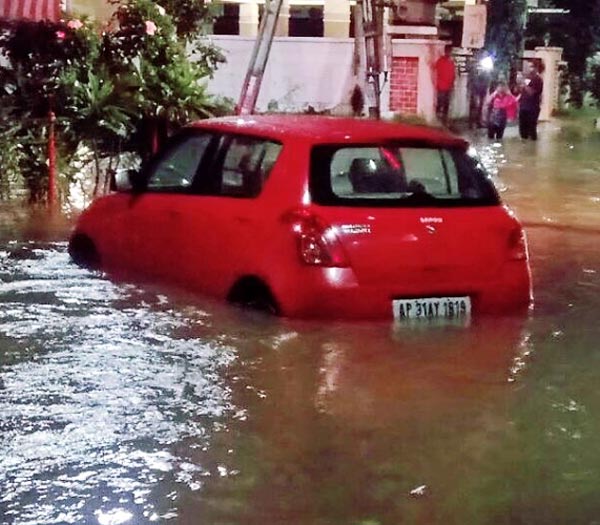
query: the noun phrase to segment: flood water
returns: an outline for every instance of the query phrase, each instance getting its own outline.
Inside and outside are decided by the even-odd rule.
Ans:
[[[118,283],[70,264],[66,249],[69,221],[29,215],[23,209],[0,208],[0,524],[95,524],[104,525],[162,523],[222,525],[600,524],[600,219],[600,135],[581,134],[554,124],[543,125],[539,143],[521,143],[510,129],[503,145],[493,145],[481,136],[474,139],[487,163],[498,168],[498,183],[505,199],[525,223],[530,243],[536,303],[529,317],[475,318],[470,326],[396,327],[389,323],[298,322],[247,312],[177,290],[149,284]]]

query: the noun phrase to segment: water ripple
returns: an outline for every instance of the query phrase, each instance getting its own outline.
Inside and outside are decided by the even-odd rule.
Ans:
[[[228,389],[221,379],[221,371],[236,358],[233,349],[213,338],[179,337],[176,332],[202,322],[207,313],[188,309],[185,315],[175,314],[164,297],[141,291],[134,286],[116,284],[69,264],[64,244],[56,244],[45,250],[30,250],[31,257],[11,257],[14,247],[0,256],[0,488],[0,504],[9,523],[19,524],[82,523],[126,523],[143,517],[149,522],[176,512],[176,502],[156,496],[157,487],[179,482],[196,489],[206,469],[170,450],[181,440],[192,437],[197,445],[206,447],[219,420],[234,410]],[[157,501],[170,501],[163,509],[155,508]]]

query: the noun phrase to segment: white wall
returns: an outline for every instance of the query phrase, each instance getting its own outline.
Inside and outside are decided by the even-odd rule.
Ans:
[[[309,104],[317,110],[337,108],[338,111],[349,111],[348,100],[354,84],[352,73],[353,53],[353,39],[278,37],[274,39],[257,103],[257,111],[266,111],[271,103],[271,109],[282,111],[292,111],[305,110]],[[213,79],[208,82],[208,91],[213,94],[232,98],[236,103],[239,99],[242,83],[247,70],[255,38],[225,35],[213,35],[210,40],[217,46],[222,49],[227,59],[227,63],[220,66]]]
[[[310,104],[316,111],[330,110],[334,113],[351,114],[349,100],[357,79],[353,76],[354,39],[323,38],[275,37],[271,50],[257,103],[257,111],[305,111]],[[229,35],[212,35],[210,41],[224,51],[228,63],[221,65],[207,85],[209,93],[231,98],[237,103],[252,51],[255,38]],[[418,84],[418,114],[430,122],[435,121],[435,96],[433,66],[438,57],[442,54],[445,42],[438,40],[416,39],[393,40],[390,51],[393,56],[419,57]],[[466,98],[466,79],[458,79],[451,111],[454,117],[463,116],[468,108]],[[383,116],[391,116],[389,109],[389,81],[382,91],[381,107]]]

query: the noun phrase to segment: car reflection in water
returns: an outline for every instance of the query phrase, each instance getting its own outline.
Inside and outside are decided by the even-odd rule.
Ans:
[[[229,443],[233,452],[229,460],[237,475],[225,481],[212,479],[194,501],[180,508],[182,520],[191,519],[195,508],[206,510],[209,523],[256,512],[268,523],[351,523],[359,516],[373,516],[373,523],[395,523],[409,511],[425,523],[444,522],[437,506],[446,507],[457,490],[468,490],[491,456],[503,448],[511,430],[508,405],[532,351],[525,317],[481,318],[469,326],[394,326],[390,332],[385,324],[332,325],[286,323],[275,325],[242,352],[248,358],[236,375],[231,397],[236,406],[244,408],[247,420]],[[435,500],[425,497],[422,505],[414,500],[435,492]]]
[[[364,341],[343,342],[338,339],[323,343],[323,361],[320,384],[317,394],[317,404],[324,412],[354,419],[358,422],[375,423],[370,415],[384,409],[392,411],[381,422],[389,421],[395,414],[404,418],[412,412],[401,405],[426,402],[426,396],[448,395],[448,401],[457,396],[483,394],[492,386],[505,386],[516,381],[518,374],[531,354],[529,342],[530,336],[525,327],[526,319],[522,316],[499,318],[483,318],[472,324],[461,320],[454,326],[442,323],[438,327],[427,321],[416,321],[407,326],[395,322],[389,341],[380,336],[378,341],[372,341],[376,334],[369,333]]]

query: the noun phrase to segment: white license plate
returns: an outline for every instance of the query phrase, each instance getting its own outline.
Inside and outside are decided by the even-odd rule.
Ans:
[[[469,318],[471,311],[471,302],[470,297],[465,296],[463,297],[440,297],[393,300],[392,304],[394,319],[398,320],[419,319],[458,319]]]

